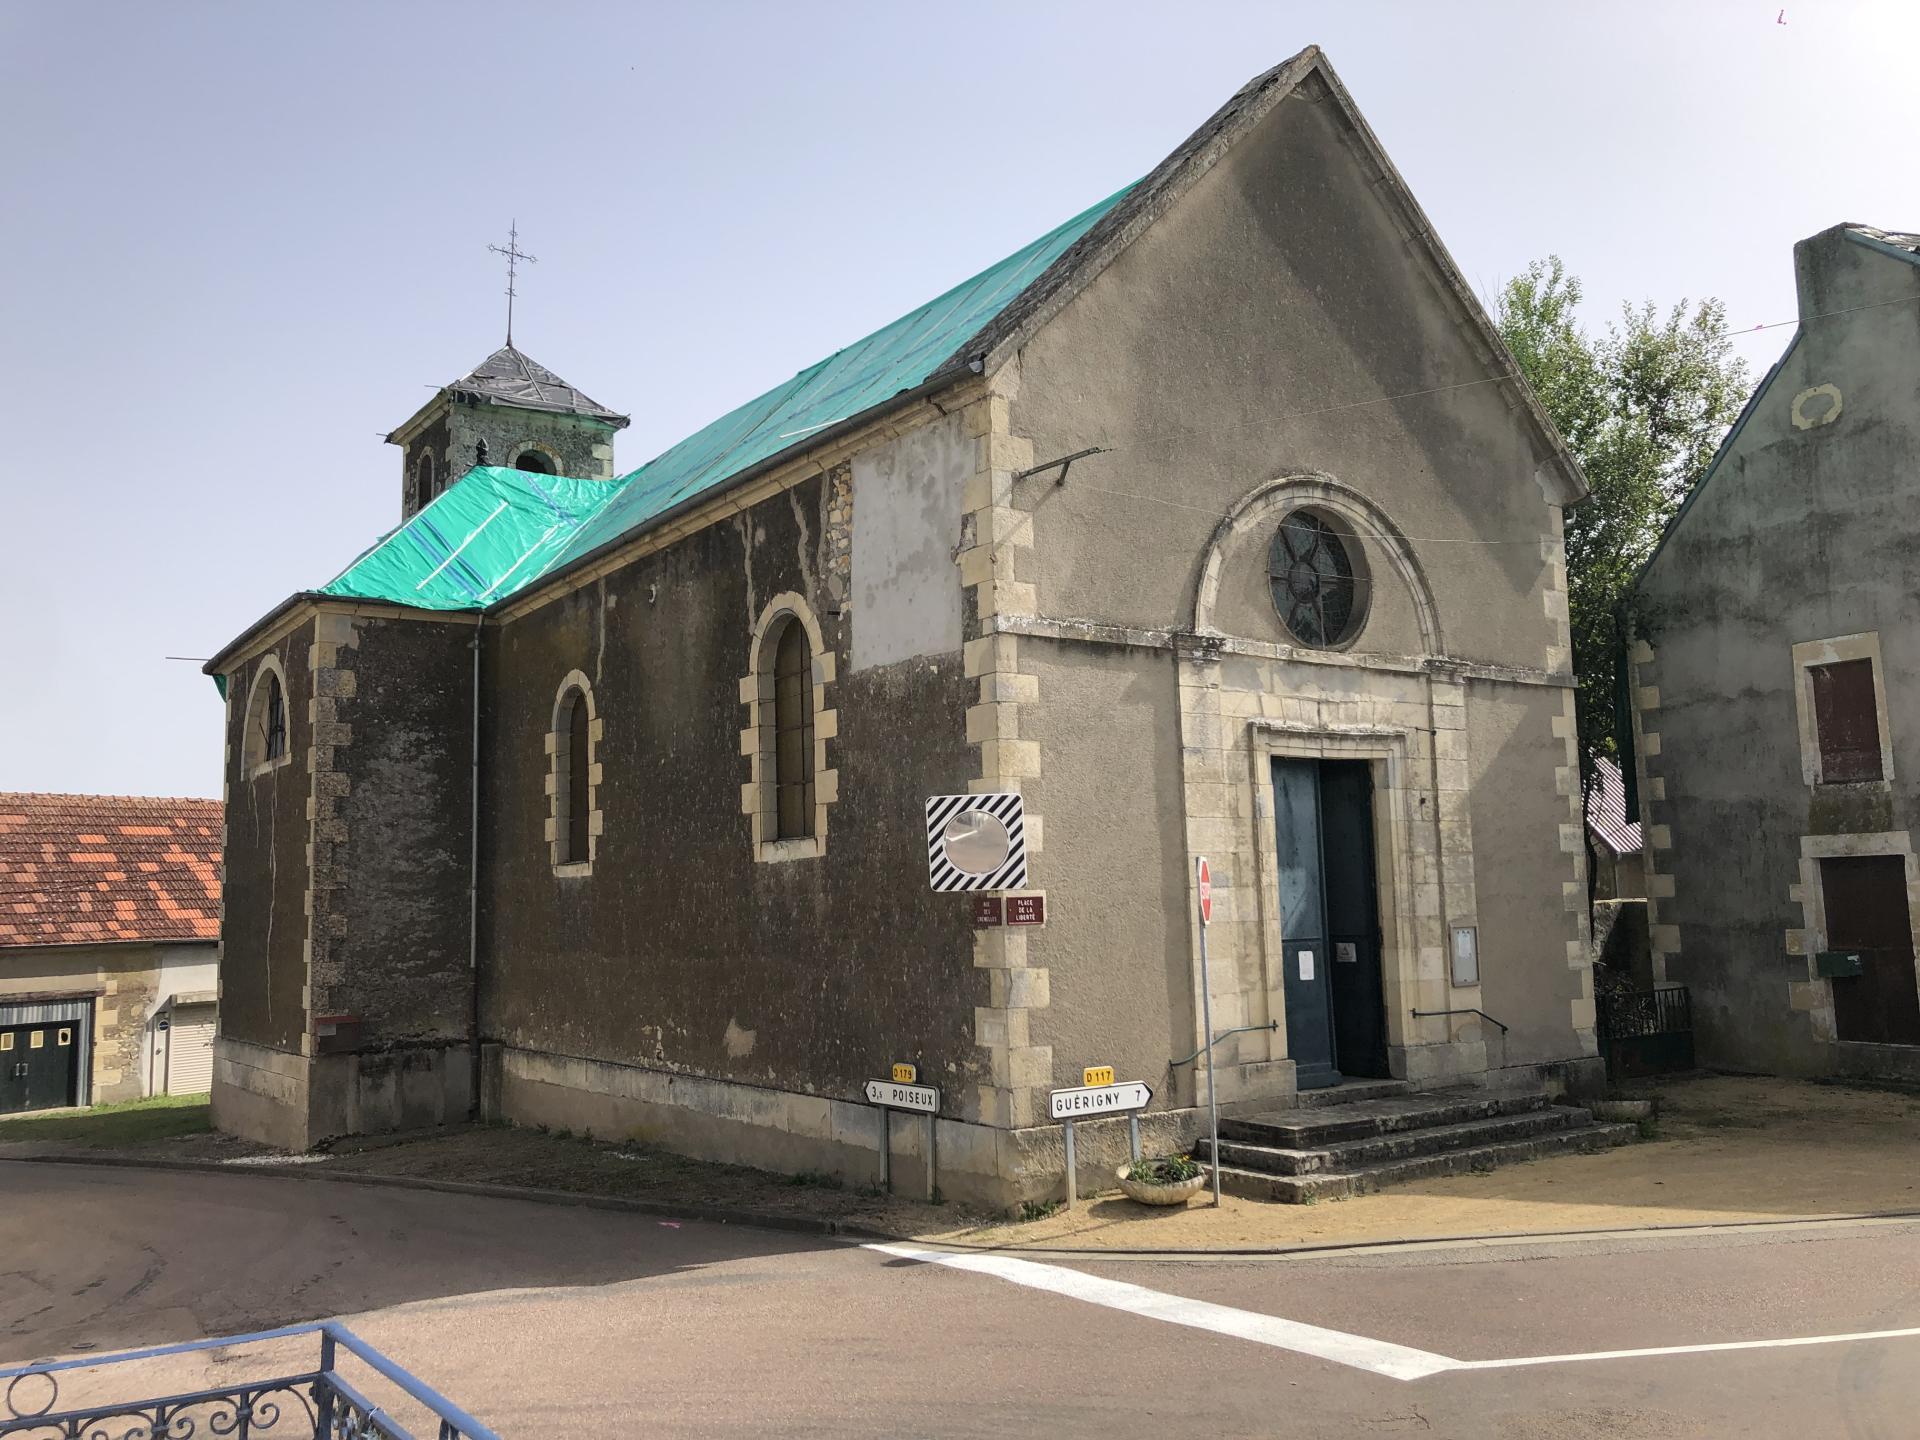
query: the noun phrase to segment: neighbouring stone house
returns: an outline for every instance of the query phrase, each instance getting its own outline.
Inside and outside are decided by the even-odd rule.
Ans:
[[[1913,938],[1920,879],[1913,834],[1920,807],[1920,735],[1908,706],[1920,651],[1920,550],[1914,543],[1916,498],[1920,498],[1920,238],[1843,223],[1794,247],[1800,322],[1637,582],[1640,637],[1630,658],[1640,813],[1648,841],[1652,960],[1656,981],[1689,986],[1698,1053],[1704,1062],[1779,1073],[1920,1078],[1920,1017]]]
[[[1144,180],[619,478],[601,479],[617,417],[545,373],[539,404],[476,385],[472,403],[442,394],[405,428],[404,523],[324,589],[293,595],[210,662],[226,685],[228,830],[217,1122],[282,1145],[469,1114],[652,1139],[705,1157],[871,1177],[883,1128],[862,1087],[904,1061],[941,1092],[938,1177],[945,1194],[1002,1203],[1055,1189],[1060,1159],[1046,1094],[1099,1064],[1156,1088],[1151,1126],[1185,1139],[1206,1096],[1194,861],[1212,861],[1211,987],[1222,1102],[1270,1104],[1357,1076],[1398,1076],[1421,1085],[1583,1083],[1597,1072],[1560,511],[1585,496],[1582,480],[1457,269],[1321,53],[1311,49],[1252,81]],[[1019,793],[1043,925],[976,925],[974,897],[929,888],[927,802],[933,796]],[[521,422],[570,435],[558,472],[478,466],[434,417],[455,402],[487,418],[491,461],[517,456]],[[917,1174],[925,1128],[901,1125],[898,1174]],[[459,480],[421,509],[420,456]],[[1087,1126],[1080,1155],[1092,1167],[1125,1133]]]
[[[209,1090],[215,1027],[222,815],[218,801],[63,794],[0,793],[0,1114]]]

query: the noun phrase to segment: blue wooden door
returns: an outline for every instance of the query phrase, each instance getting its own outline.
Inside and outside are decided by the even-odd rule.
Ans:
[[[1276,759],[1272,762],[1289,1057],[1295,1061],[1297,1087],[1304,1090],[1338,1084],[1346,1075],[1388,1075],[1374,852],[1371,770],[1365,762]]]
[[[1304,1090],[1336,1084],[1341,1078],[1335,1062],[1331,988],[1327,968],[1327,911],[1321,837],[1322,797],[1320,761],[1276,758],[1272,762],[1278,866],[1288,1052],[1296,1067],[1296,1086]]]

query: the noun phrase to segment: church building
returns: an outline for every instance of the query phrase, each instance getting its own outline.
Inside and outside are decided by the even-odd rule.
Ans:
[[[1561,515],[1585,484],[1456,266],[1320,51],[1311,48],[1249,83],[1145,178],[632,470],[612,462],[619,416],[509,345],[399,426],[401,523],[326,586],[292,595],[209,663],[227,693],[225,906],[214,1108],[220,1128],[296,1149],[342,1135],[480,1117],[646,1140],[715,1160],[874,1179],[884,1130],[864,1086],[906,1063],[940,1096],[935,1123],[890,1126],[895,1178],[921,1175],[931,1132],[944,1195],[1000,1205],[1059,1192],[1061,1151],[1047,1096],[1097,1066],[1152,1086],[1152,1142],[1190,1142],[1214,1084],[1222,1107],[1281,1108],[1303,1091],[1387,1076],[1420,1088],[1590,1085],[1597,1070]],[[1028,865],[995,905],[929,883],[930,799],[1019,795]],[[1124,1120],[1079,1126],[1087,1176],[1126,1150]],[[1204,996],[1196,859],[1213,877]],[[1217,1065],[1196,1060],[1210,1007]]]

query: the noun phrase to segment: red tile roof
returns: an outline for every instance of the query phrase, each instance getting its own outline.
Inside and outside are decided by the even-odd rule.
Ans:
[[[1625,805],[1625,792],[1621,773],[1615,763],[1603,756],[1596,759],[1596,784],[1588,799],[1587,820],[1591,831],[1617,855],[1627,855],[1639,852],[1643,843],[1640,823],[1627,820]]]
[[[215,940],[219,934],[222,806],[215,800],[0,792],[0,947],[169,940]]]

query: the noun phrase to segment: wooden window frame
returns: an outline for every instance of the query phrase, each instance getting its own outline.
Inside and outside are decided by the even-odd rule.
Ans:
[[[1895,775],[1880,636],[1876,631],[1795,644],[1792,648],[1795,686],[1796,715],[1800,739],[1803,779],[1808,786],[1843,785],[1890,788]],[[1813,673],[1818,668],[1860,660],[1871,661],[1875,716],[1880,754],[1880,776],[1859,779],[1829,778],[1824,772]]]
[[[741,753],[748,759],[748,778],[742,789],[742,812],[747,816],[754,859],[758,864],[822,858],[826,852],[830,809],[838,800],[838,775],[829,762],[829,743],[838,737],[838,718],[828,699],[837,669],[834,651],[826,644],[817,618],[802,596],[789,592],[774,597],[764,608],[750,639],[747,673],[740,682],[740,699],[747,709],[746,724],[741,733]],[[780,642],[790,626],[799,626],[810,659],[808,680],[798,697],[806,706],[805,720],[788,728],[788,734],[798,733],[810,757],[810,775],[802,775],[801,807],[811,812],[811,829],[805,834],[782,834],[780,806],[779,723],[776,666]]]

